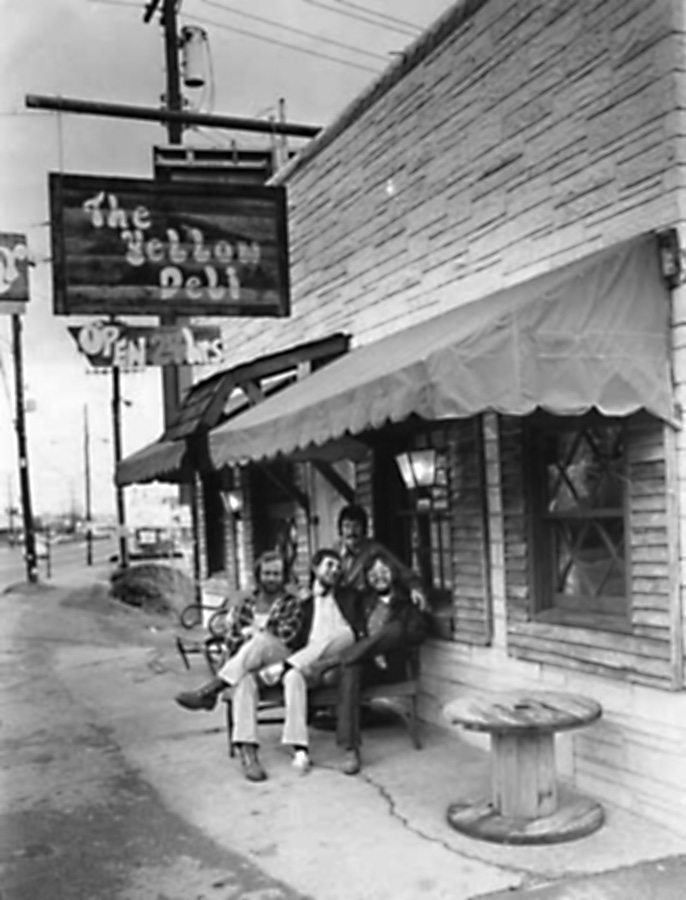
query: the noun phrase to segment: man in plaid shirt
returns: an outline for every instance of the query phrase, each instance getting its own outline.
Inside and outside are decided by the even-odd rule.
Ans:
[[[257,575],[258,588],[229,610],[226,617],[226,631],[224,638],[228,657],[232,657],[248,639],[260,630],[266,630],[289,646],[297,636],[301,625],[302,617],[300,603],[289,587],[283,584],[283,574],[279,578],[277,590],[273,590],[270,579],[278,577],[275,573],[283,568],[283,563],[277,551],[263,554],[258,562],[263,574]],[[262,601],[271,597],[271,605],[265,614]]]
[[[302,606],[292,589],[285,584],[285,567],[283,557],[276,551],[268,551],[259,557],[255,565],[256,589],[227,612],[225,641],[229,657],[219,669],[216,676],[196,690],[182,692],[176,696],[176,702],[187,710],[211,710],[215,708],[219,694],[228,686],[236,685],[244,675],[283,660],[303,643],[304,638],[301,634],[303,623]]]

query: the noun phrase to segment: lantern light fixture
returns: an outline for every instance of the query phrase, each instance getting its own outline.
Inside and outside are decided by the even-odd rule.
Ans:
[[[417,511],[429,511],[432,503],[431,490],[436,483],[437,459],[436,449],[430,448],[419,450],[412,450],[396,455],[395,459],[406,489],[416,496]]]

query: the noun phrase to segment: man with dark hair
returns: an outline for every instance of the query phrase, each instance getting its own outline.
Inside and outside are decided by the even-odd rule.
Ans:
[[[393,682],[405,677],[406,656],[410,647],[418,645],[425,638],[426,626],[423,614],[412,601],[395,560],[385,550],[377,550],[369,555],[363,570],[365,588],[362,598],[363,625],[361,638],[341,656],[339,698],[337,721],[337,743],[345,748],[346,754],[342,769],[345,774],[354,775],[361,769],[360,749],[361,738],[360,719],[360,692],[362,684]]]
[[[353,645],[361,627],[360,594],[352,588],[340,586],[341,556],[333,549],[325,548],[317,551],[312,560],[310,594],[303,603],[304,631],[308,637],[300,649],[290,654],[284,663],[283,681],[284,699],[287,712],[281,743],[292,745],[294,751],[293,766],[303,774],[311,767],[309,752],[307,689],[320,683],[326,672],[337,666],[343,652]]]
[[[402,562],[380,542],[368,536],[368,517],[364,508],[356,504],[350,504],[343,507],[339,513],[337,522],[339,537],[336,547],[342,558],[342,570],[341,583],[352,586],[361,591],[367,590],[364,572],[367,564],[374,554],[382,552],[393,562],[398,574],[399,580],[403,582],[408,589],[413,602],[423,610],[427,607],[426,597],[420,576]]]

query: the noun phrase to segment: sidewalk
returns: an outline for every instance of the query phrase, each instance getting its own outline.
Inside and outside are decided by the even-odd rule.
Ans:
[[[304,777],[291,770],[289,757],[279,746],[279,726],[264,727],[261,757],[270,777],[264,784],[245,782],[237,761],[228,758],[222,711],[190,713],[173,704],[173,694],[205,679],[206,673],[199,661],[186,673],[171,640],[172,629],[165,628],[135,642],[114,647],[77,644],[60,647],[55,660],[58,677],[99,726],[106,727],[129,761],[169,807],[222,845],[239,852],[274,878],[317,900],[460,900],[521,889],[570,884],[573,877],[605,872],[686,852],[686,842],[638,817],[606,805],[606,823],[601,830],[583,840],[540,847],[510,847],[471,840],[455,832],[446,822],[446,807],[456,799],[476,799],[489,794],[489,755],[462,741],[459,732],[424,727],[424,749],[415,751],[403,726],[393,723],[368,729],[364,736],[364,768],[358,777],[343,776],[337,769],[341,756],[331,733],[312,729],[313,770]],[[616,897],[615,893],[542,893],[542,897]]]

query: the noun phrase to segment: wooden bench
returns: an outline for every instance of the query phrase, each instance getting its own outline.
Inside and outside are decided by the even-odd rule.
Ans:
[[[408,730],[409,735],[415,748],[421,750],[418,711],[419,673],[419,649],[417,646],[409,655],[406,662],[406,678],[400,681],[363,686],[361,693],[361,704],[366,707],[376,701],[388,701],[391,705],[391,709],[401,717]],[[283,722],[283,688],[279,685],[272,687],[261,687],[260,692],[260,701],[258,709],[258,722],[262,724],[277,724]],[[338,684],[332,683],[311,688],[308,692],[308,713],[311,721],[317,712],[328,711],[335,715],[338,702]],[[234,757],[235,750],[231,737],[233,728],[232,691],[228,689],[222,693],[222,699],[225,705],[228,748],[229,756]]]

